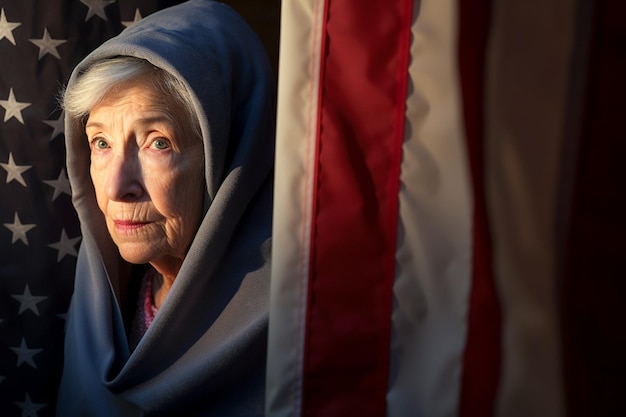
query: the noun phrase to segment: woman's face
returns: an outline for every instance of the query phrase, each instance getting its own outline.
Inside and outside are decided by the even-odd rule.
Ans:
[[[183,132],[191,130],[176,122],[170,107],[151,89],[136,83],[124,88],[117,89],[107,94],[102,102],[92,109],[86,124],[86,132],[91,151],[91,164],[90,171],[99,207],[105,216],[108,229],[123,258],[132,263],[174,263],[180,265],[197,230],[202,210],[204,190],[203,171],[203,146],[201,140]]]

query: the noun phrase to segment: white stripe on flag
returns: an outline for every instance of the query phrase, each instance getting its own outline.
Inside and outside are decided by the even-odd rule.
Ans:
[[[575,38],[576,9],[581,2],[567,0],[545,1],[535,0],[520,2],[500,2],[492,17],[490,48],[488,58],[488,72],[485,141],[486,167],[486,189],[491,228],[497,249],[494,253],[494,270],[502,304],[503,331],[503,358],[497,415],[505,417],[530,416],[565,416],[561,355],[558,302],[560,290],[556,275],[555,210],[565,130],[571,128],[564,123],[567,106],[572,105],[571,86],[573,48],[583,46]]]
[[[321,31],[323,23],[324,0],[290,0],[282,3],[278,95],[277,138],[272,261],[272,276],[267,378],[266,414],[274,417],[299,415],[301,406],[302,366],[309,264],[315,153],[317,126]]]
[[[472,203],[470,178],[461,110],[457,56],[457,0],[423,0],[416,6],[411,49],[410,80],[407,102],[407,120],[401,177],[400,210],[393,322],[394,326],[388,411],[388,416],[452,416],[457,414],[465,339],[472,261]]]

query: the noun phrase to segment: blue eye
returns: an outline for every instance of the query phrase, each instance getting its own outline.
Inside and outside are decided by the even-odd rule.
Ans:
[[[107,149],[109,146],[105,139],[99,138],[94,138],[92,141],[94,148],[99,149]]]
[[[154,140],[153,144],[154,148],[158,149],[159,150],[164,150],[169,148],[170,146],[169,142],[165,139],[160,138],[155,140]]]

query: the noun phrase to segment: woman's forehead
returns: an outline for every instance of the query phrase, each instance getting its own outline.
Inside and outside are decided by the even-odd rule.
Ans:
[[[149,84],[145,83],[134,83],[110,89],[103,97],[102,100],[93,107],[87,120],[86,127],[104,122],[107,118],[120,117],[128,119],[135,119],[139,123],[147,124],[152,123],[163,123],[167,122],[175,124],[177,118],[183,113],[175,101],[171,99],[168,100],[166,95],[159,92]]]
[[[105,93],[99,103],[96,104],[92,110],[93,112],[102,107],[112,107],[135,106],[155,109],[166,108],[174,104],[171,99],[169,101],[167,96],[159,92],[149,83],[138,81],[131,83],[126,83],[114,86]]]

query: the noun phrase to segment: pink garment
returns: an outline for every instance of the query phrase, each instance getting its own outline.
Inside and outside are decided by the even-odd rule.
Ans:
[[[156,271],[153,267],[148,267],[142,279],[138,297],[137,307],[134,319],[132,325],[129,340],[129,345],[132,352],[135,349],[141,339],[153,321],[158,309],[154,304],[152,296],[152,291],[153,281],[156,276]]]

